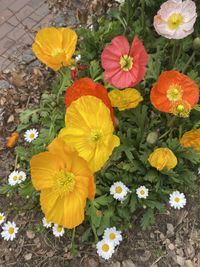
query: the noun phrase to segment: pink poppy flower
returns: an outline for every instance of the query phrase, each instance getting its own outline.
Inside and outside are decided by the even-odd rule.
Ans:
[[[183,1],[179,0],[168,0],[161,5],[160,9],[157,14],[154,18],[154,26],[157,33],[169,39],[183,39],[194,31],[193,27],[197,17],[196,8],[196,6],[194,2],[190,0]]]
[[[121,89],[129,87],[133,87],[139,83],[143,79],[146,72],[146,67],[148,60],[148,56],[146,51],[142,43],[137,36],[134,37],[131,48],[128,41],[124,36],[117,36],[112,40],[111,44],[107,45],[104,49],[101,56],[101,60],[102,66],[105,70],[104,75],[104,79],[110,84],[117,88]]]

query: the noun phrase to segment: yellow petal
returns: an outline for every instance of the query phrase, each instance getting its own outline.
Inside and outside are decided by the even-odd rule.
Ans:
[[[64,168],[64,162],[59,157],[48,152],[44,152],[37,155],[33,156],[30,162],[31,172],[31,177],[33,185],[36,189],[37,190],[41,190],[45,188],[51,188],[53,185],[53,175],[60,169]]]

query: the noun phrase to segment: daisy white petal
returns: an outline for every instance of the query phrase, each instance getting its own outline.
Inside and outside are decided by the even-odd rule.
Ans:
[[[54,224],[54,226],[52,228],[54,236],[59,237],[64,235],[64,231],[65,232],[63,227],[57,224]]]
[[[120,241],[122,241],[122,237],[121,232],[122,231],[116,230],[116,227],[111,227],[113,228],[109,228],[105,229],[103,237],[103,239],[108,240],[112,243],[113,243],[114,246],[119,245]]]
[[[18,184],[19,176],[19,172],[18,171],[14,171],[12,172],[11,172],[8,178],[8,181],[9,185],[14,186],[17,184]]]
[[[148,192],[149,190],[144,186],[140,186],[140,187],[136,189],[136,193],[138,197],[138,198],[142,198],[146,199],[148,196]]]
[[[0,213],[0,225],[5,221],[5,217],[4,213]]]
[[[19,171],[18,176],[18,182],[19,184],[24,181],[26,180],[26,173],[22,171]]]
[[[170,206],[174,208],[175,209],[179,209],[183,208],[186,204],[186,199],[184,193],[180,193],[179,191],[175,191],[171,194],[170,195],[169,202]]]
[[[43,226],[46,228],[50,228],[51,226],[51,222],[48,222],[45,217],[42,219]]]
[[[96,244],[96,246],[98,255],[107,260],[111,257],[114,252],[114,247],[113,242],[109,242],[111,241],[104,239],[100,241]]]
[[[31,142],[37,138],[39,133],[38,133],[37,129],[32,128],[34,129],[27,130],[24,135],[25,140],[30,143]]]
[[[115,182],[110,188],[110,194],[114,196],[112,197],[120,201],[123,201],[126,195],[128,194],[129,190],[123,183],[119,181],[120,182]]]
[[[17,233],[19,228],[16,226],[15,222],[11,222],[9,220],[8,222],[4,224],[2,228],[4,230],[1,233],[1,237],[2,235],[3,239],[7,241],[10,240],[12,241],[16,236],[16,232]]]

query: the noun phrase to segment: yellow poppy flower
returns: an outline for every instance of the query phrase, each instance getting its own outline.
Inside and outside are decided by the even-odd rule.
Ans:
[[[113,134],[114,129],[112,120],[110,115],[110,111],[106,105],[99,99],[93,96],[82,96],[77,100],[71,103],[66,112],[65,121],[66,127],[61,130],[59,134],[59,137],[63,138],[66,143],[71,145],[75,147],[81,157],[88,161],[90,167],[93,172],[98,171],[104,164],[108,159],[112,152],[115,147],[119,146],[120,142],[119,138]]]
[[[197,129],[189,131],[185,133],[184,133],[180,141],[181,145],[184,147],[191,147],[195,150],[199,150],[200,152],[200,129]]]
[[[60,69],[62,66],[66,66],[70,64],[71,63],[71,59],[76,47],[77,39],[77,33],[69,28],[44,28],[40,30],[39,30],[35,38],[35,40],[32,46],[32,49],[38,59],[45,64],[51,68],[56,71]]]
[[[76,151],[65,143],[62,139],[56,138],[49,146],[47,152],[43,152],[33,156],[30,162],[32,183],[36,190],[40,191],[40,200],[41,208],[44,213],[47,220],[60,225],[66,228],[74,228],[83,222],[84,218],[84,210],[87,198],[92,199],[94,198],[96,189],[92,173],[88,166],[88,163],[78,155]]]
[[[165,167],[167,167],[169,169],[173,169],[177,164],[177,159],[173,152],[170,149],[166,148],[157,148],[151,153],[148,159],[149,162],[151,166],[156,168],[157,170],[161,170]]]
[[[113,107],[117,107],[120,111],[137,107],[142,100],[143,102],[143,98],[141,95],[136,89],[132,88],[126,88],[128,89],[121,90],[115,89],[108,93],[111,103]]]

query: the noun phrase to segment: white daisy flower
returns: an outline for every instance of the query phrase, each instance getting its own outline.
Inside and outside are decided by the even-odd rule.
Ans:
[[[105,229],[103,237],[103,239],[108,240],[112,243],[113,243],[114,246],[119,245],[120,241],[122,241],[122,237],[121,232],[122,231],[116,230],[116,227],[111,227],[113,228],[109,228]]]
[[[107,260],[111,257],[114,252],[114,247],[113,242],[109,242],[111,241],[104,239],[100,241],[96,244],[97,252],[97,254],[103,258]]]
[[[38,132],[37,130],[33,128],[34,129],[27,130],[24,135],[25,140],[30,143],[31,142],[37,138],[39,133]]]
[[[138,198],[142,198],[146,199],[148,196],[148,192],[149,190],[144,186],[140,186],[140,187],[136,189],[136,193],[138,197]]]
[[[8,178],[8,181],[9,185],[14,186],[17,184],[18,184],[19,176],[19,172],[18,171],[14,171],[12,172],[11,172]]]
[[[170,194],[169,202],[170,206],[174,208],[175,209],[179,209],[183,208],[186,204],[186,199],[184,193],[180,193],[179,191],[174,191],[174,192]]]
[[[21,170],[18,174],[18,182],[19,184],[24,181],[26,180],[26,173],[22,171]]]
[[[81,55],[79,53],[75,58],[76,61],[80,61],[81,57]]]
[[[125,197],[129,191],[129,190],[123,183],[119,181],[120,182],[115,182],[110,188],[110,194],[114,196],[112,197],[120,201],[123,201]]]
[[[1,233],[1,237],[2,235],[3,239],[7,241],[10,240],[12,241],[16,236],[16,232],[17,233],[19,228],[17,227],[16,226],[15,222],[12,222],[8,221],[8,222],[4,224],[2,228],[4,230]]]
[[[4,213],[0,213],[0,225],[4,222],[5,218],[5,217]]]
[[[52,228],[54,236],[59,237],[64,235],[64,231],[65,232],[63,227],[57,224],[54,224],[54,226]]]
[[[50,228],[51,226],[51,222],[48,222],[45,217],[42,219],[43,226],[46,228]]]

